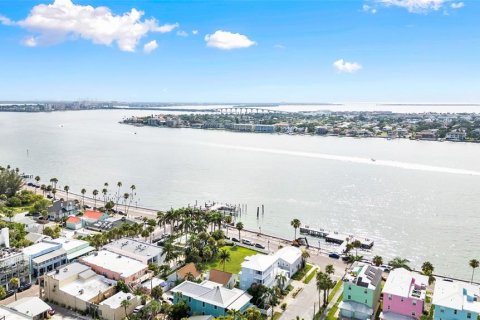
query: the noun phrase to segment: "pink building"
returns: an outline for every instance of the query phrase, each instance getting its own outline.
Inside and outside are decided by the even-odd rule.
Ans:
[[[89,256],[83,257],[79,259],[80,262],[92,268],[96,273],[104,276],[107,278],[115,280],[121,280],[128,284],[136,284],[141,282],[150,278],[151,274],[148,270],[148,266],[138,261],[122,255],[105,250],[101,250]]]
[[[428,277],[401,268],[391,271],[383,289],[383,311],[379,317],[383,320],[420,319],[424,309],[424,303],[426,295],[426,289],[428,285]]]

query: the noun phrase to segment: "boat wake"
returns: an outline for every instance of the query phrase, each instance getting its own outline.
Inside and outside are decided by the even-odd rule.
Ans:
[[[414,163],[384,160],[375,159],[373,162],[371,158],[353,157],[319,153],[295,151],[276,149],[241,146],[234,146],[230,145],[205,143],[204,145],[221,148],[265,153],[282,155],[295,156],[299,157],[338,161],[378,166],[398,168],[409,170],[454,174],[465,175],[480,176],[480,172],[478,171],[452,168],[448,167],[434,166]]]

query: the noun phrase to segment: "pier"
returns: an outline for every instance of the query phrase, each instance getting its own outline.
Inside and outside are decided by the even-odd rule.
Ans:
[[[300,227],[300,233],[306,235],[312,236],[313,237],[324,238],[326,242],[338,244],[341,246],[346,248],[347,243],[352,243],[356,241],[360,241],[360,248],[366,249],[370,249],[374,246],[374,241],[367,238],[363,238],[351,235],[344,234],[336,232],[330,232],[323,229],[312,228],[308,226]]]

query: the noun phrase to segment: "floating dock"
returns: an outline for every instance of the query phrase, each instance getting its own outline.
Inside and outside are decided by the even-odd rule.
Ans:
[[[360,247],[364,249],[370,249],[374,246],[374,241],[367,238],[356,237],[356,236],[344,234],[336,232],[330,232],[324,229],[316,228],[312,228],[308,226],[303,226],[305,227],[300,227],[300,233],[303,234],[315,237],[324,238],[326,242],[338,244],[346,247],[346,243],[351,243],[355,241],[360,241],[361,245]]]

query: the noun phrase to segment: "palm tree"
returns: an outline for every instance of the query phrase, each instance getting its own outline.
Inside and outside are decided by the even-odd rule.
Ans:
[[[238,222],[236,225],[236,229],[238,230],[239,236],[239,240],[241,240],[241,230],[243,230],[244,226],[242,222]]]
[[[360,248],[362,244],[361,243],[359,240],[356,240],[352,242],[353,249],[354,247],[355,249],[355,255],[358,256],[358,248]]]
[[[294,240],[298,239],[296,238],[296,234],[297,228],[298,228],[302,225],[301,224],[300,220],[295,218],[291,222],[291,226],[294,227],[295,233]]]
[[[277,284],[280,288],[282,290],[284,289],[287,278],[283,273],[280,273],[276,275],[275,279],[277,280]]]
[[[228,237],[228,233],[229,227],[232,223],[232,221],[233,219],[231,215],[227,215],[224,219],[225,223],[227,224],[226,229],[226,234]]]
[[[106,206],[106,200],[107,202],[106,198],[107,199],[106,197],[108,192],[108,189],[107,188],[103,188],[102,191],[103,196],[104,200],[104,206]]]
[[[411,269],[408,265],[409,262],[411,262],[407,259],[402,258],[398,257],[396,257],[387,264],[393,268],[393,269],[400,268],[404,268],[408,270],[412,270]]]
[[[157,222],[159,226],[163,226],[164,228],[164,235],[166,232],[166,223],[165,214],[163,212],[159,211],[157,213]]]
[[[84,201],[86,190],[87,189],[83,188],[81,189],[82,199],[82,206],[84,206]]]
[[[124,198],[125,212],[126,214],[127,212],[127,201],[129,197],[129,194],[128,193],[124,193],[123,198]]]
[[[4,287],[2,286],[0,286],[0,300],[3,300],[4,299],[6,295],[6,291]]]
[[[304,267],[306,263],[308,258],[310,257],[310,255],[308,251],[309,250],[303,249],[301,253],[302,260],[302,264]]]
[[[264,306],[266,310],[267,304],[272,310],[272,318],[273,316],[273,303],[274,297],[273,290],[270,288],[268,288],[263,294],[261,297],[261,299],[264,305]]]
[[[40,188],[42,190],[43,194],[44,198],[45,197],[46,187],[45,183],[44,185],[43,183]]]
[[[321,271],[319,271],[316,276],[316,287],[319,294],[318,298],[319,300],[319,308],[321,305],[321,296],[323,290],[324,292],[324,304],[325,302],[325,289],[324,291],[325,286],[325,282],[326,274]]]
[[[10,209],[4,209],[4,213],[7,218],[9,218],[10,222],[12,222],[12,219],[15,215],[14,211]]]
[[[225,264],[231,260],[230,252],[225,249],[221,249],[219,253],[219,258],[223,265],[223,271],[225,271]]]
[[[422,267],[421,268],[424,275],[431,276],[434,270],[434,268],[431,262],[427,261],[425,261],[422,265]]]
[[[36,175],[35,180],[38,186],[39,181],[41,180],[40,176],[37,176]],[[37,190],[36,186],[35,189],[35,195],[37,191]]]
[[[331,264],[327,264],[329,265],[326,265],[325,269],[325,273],[329,275],[330,275],[334,274],[335,270],[334,266]]]
[[[372,261],[374,264],[374,265],[378,267],[383,264],[383,258],[381,256],[377,255],[372,259]]]
[[[20,283],[20,279],[16,277],[14,277],[9,280],[9,284],[14,287],[15,293],[15,301],[17,301],[17,294]]]
[[[98,194],[99,193],[97,189],[94,189],[92,192],[94,199],[94,209],[96,209],[96,198]]]
[[[474,274],[475,269],[479,267],[479,261],[475,259],[473,259],[469,261],[469,265],[472,269],[472,273],[471,282],[473,282]]]
[[[128,318],[127,309],[130,305],[132,303],[127,299],[125,299],[121,301],[121,306],[124,308],[125,312],[125,318],[129,319]]]
[[[67,185],[64,186],[64,190],[66,193],[66,199],[68,202],[68,196],[70,187]]]
[[[259,309],[255,307],[251,307],[246,310],[245,315],[246,320],[260,320],[263,318]],[[236,320],[235,317],[236,316],[231,317],[234,318],[231,320]],[[229,315],[231,315],[230,313]]]
[[[55,196],[57,192],[57,190],[58,189],[54,188],[53,187],[52,192],[54,200],[56,200],[56,196]]]
[[[120,189],[122,186],[122,182],[118,181],[120,182],[117,182],[117,186],[118,188],[116,196],[116,200],[117,208],[116,208],[118,211],[118,203],[120,195]]]

